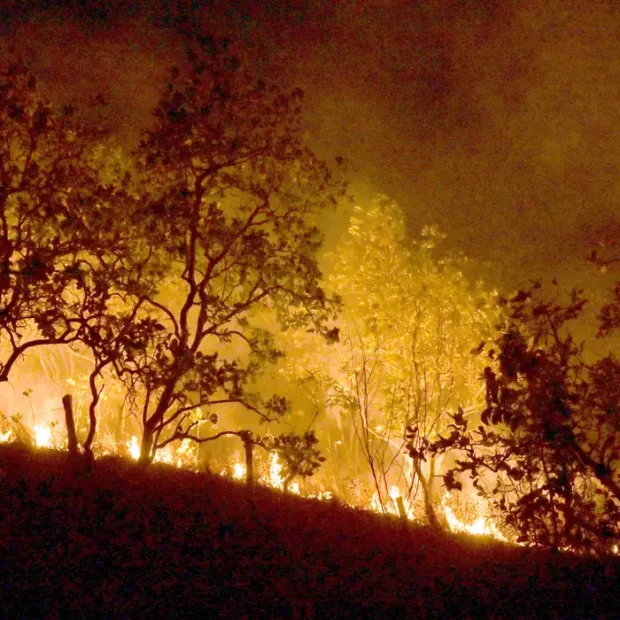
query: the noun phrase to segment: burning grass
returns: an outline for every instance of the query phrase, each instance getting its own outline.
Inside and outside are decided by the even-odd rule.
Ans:
[[[469,616],[614,617],[620,585],[620,562],[613,558],[603,561],[518,548],[487,539],[442,534],[399,520],[349,508],[335,502],[314,501],[258,486],[251,494],[244,485],[215,475],[202,474],[158,464],[147,470],[117,456],[101,459],[90,476],[69,469],[64,453],[48,450],[31,451],[16,444],[0,446],[0,581],[3,585],[2,609],[6,617],[110,616],[115,617],[253,617],[400,617]]]

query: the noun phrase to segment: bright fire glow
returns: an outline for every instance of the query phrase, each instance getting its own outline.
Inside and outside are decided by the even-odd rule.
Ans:
[[[140,447],[138,442],[138,438],[136,436],[132,436],[130,441],[127,442],[127,448],[131,456],[134,460],[138,460],[140,453]]]
[[[14,439],[13,429],[10,429],[4,433],[0,433],[0,443],[4,443],[13,441]]]
[[[268,486],[283,490],[285,480],[282,476],[282,472],[283,466],[279,459],[278,453],[271,453],[269,457],[269,469]],[[288,491],[293,494],[300,495],[300,488],[298,482],[293,482],[288,486]]]
[[[447,505],[448,494],[446,493],[442,500],[442,509],[445,517],[452,532],[462,532],[477,536],[486,535],[503,541],[508,542],[507,538],[501,534],[495,525],[483,517],[479,517],[472,523],[466,523],[457,518],[450,506]]]
[[[272,487],[281,489],[283,487],[284,481],[281,475],[282,466],[276,453],[271,453],[269,460],[269,482]]]
[[[166,446],[162,449],[157,451],[153,460],[153,462],[164,463],[170,465],[174,464],[174,458],[170,447]]]
[[[196,444],[188,439],[183,439],[180,444],[175,453],[176,461],[175,463],[178,468],[184,467],[189,463],[194,463],[197,456]]]
[[[245,478],[246,474],[246,468],[244,463],[238,462],[233,465],[233,473],[232,475],[233,479],[238,480]]]
[[[403,497],[398,486],[392,485],[389,490],[389,500],[385,500],[382,505],[377,491],[373,494],[369,502],[368,508],[372,511],[381,514],[385,513],[401,517],[398,506],[398,500],[401,498],[407,519],[414,521],[414,512],[413,505]]]
[[[441,500],[441,509],[451,531],[462,532],[477,536],[484,535],[508,542],[507,538],[498,530],[496,526],[483,516],[478,516],[473,522],[468,523],[458,518],[448,503],[448,493]],[[172,444],[157,452],[154,461],[184,467],[196,467],[197,448],[190,440],[185,440],[175,449]],[[396,485],[392,485],[382,507],[376,492],[365,507],[378,513],[385,512],[399,517],[398,501],[402,501],[408,520],[414,520],[414,505],[405,499]],[[283,491],[285,479],[282,473],[284,467],[277,453],[271,453],[268,458],[268,469],[262,483]],[[36,447],[50,447],[54,445],[51,426],[47,424],[36,424],[33,429]],[[232,465],[232,472],[224,470],[222,475],[232,475],[232,479],[243,480],[246,476],[245,462],[237,461]],[[125,445],[132,459],[138,460],[140,455],[140,440],[135,434]],[[12,441],[16,438],[12,429],[0,434],[0,443]],[[332,492],[326,491],[309,495],[321,500],[330,500],[333,496]],[[299,483],[295,481],[289,485],[288,491],[293,494],[302,495]],[[477,514],[484,515],[484,510],[481,506]],[[115,451],[114,446],[110,445],[111,451]]]
[[[195,447],[190,440],[183,440],[179,445],[175,452],[170,444],[157,451],[155,455],[154,462],[173,465],[179,468],[184,467],[192,467],[195,463],[196,452]],[[140,456],[140,445],[138,437],[134,435],[126,444],[127,449],[132,459],[138,460]]]
[[[33,428],[34,432],[35,444],[38,447],[52,447],[52,435],[51,428],[49,425],[37,424]]]

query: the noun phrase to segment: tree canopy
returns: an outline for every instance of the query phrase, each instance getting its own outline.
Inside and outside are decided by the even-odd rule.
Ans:
[[[338,367],[333,367],[329,401],[330,415],[343,419],[351,434],[343,438],[345,458],[369,466],[381,506],[388,502],[391,485],[400,485],[404,493],[414,494],[414,489],[421,485],[425,497],[427,518],[432,522],[434,464],[414,463],[414,472],[404,450],[406,426],[416,423],[424,436],[433,437],[445,429],[451,410],[461,404],[471,413],[482,399],[479,378],[483,366],[470,352],[491,330],[496,318],[494,299],[481,284],[471,284],[464,273],[465,258],[442,255],[438,248],[443,236],[435,227],[425,227],[417,239],[408,234],[402,211],[393,201],[380,195],[369,206],[354,208],[347,233],[331,257],[330,286],[342,296],[343,308],[340,323],[341,343],[327,356],[338,359]]]
[[[303,327],[328,334],[335,307],[322,290],[316,254],[322,242],[316,219],[323,209],[333,208],[344,192],[344,183],[303,144],[300,120],[302,92],[285,92],[252,79],[229,50],[228,42],[199,37],[188,50],[185,64],[174,68],[150,128],[127,166],[119,166],[100,131],[78,124],[70,107],[57,111],[37,93],[36,81],[23,65],[12,65],[3,71],[0,82],[1,170],[0,212],[2,268],[0,290],[3,357],[0,363],[0,379],[6,381],[15,362],[29,349],[46,344],[70,344],[88,349],[92,358],[90,428],[85,444],[90,450],[95,430],[104,369],[112,369],[127,391],[126,403],[139,412],[143,428],[142,461],[149,462],[157,449],[176,439],[195,437],[197,426],[218,424],[223,405],[242,406],[266,420],[277,420],[287,411],[287,401],[275,393],[266,397],[250,387],[265,366],[280,356],[269,330],[253,323],[250,312],[262,308],[276,315],[279,329]],[[270,442],[284,454],[305,441],[310,455],[313,437],[295,439],[291,434]],[[294,470],[305,471],[303,462],[290,458]]]
[[[616,549],[620,535],[620,446],[618,442],[620,402],[618,387],[620,365],[613,354],[588,363],[583,357],[583,345],[575,342],[570,330],[571,323],[580,316],[587,301],[576,290],[563,300],[558,294],[546,297],[540,284],[529,291],[522,291],[503,302],[509,311],[506,321],[500,325],[500,333],[488,353],[490,364],[485,370],[486,404],[478,429],[470,430],[462,411],[453,417],[449,435],[426,444],[425,449],[430,454],[456,449],[463,455],[445,477],[448,488],[461,488],[458,474],[467,473],[481,494],[489,497],[506,525],[515,532],[519,541],[555,548],[604,553]]]
[[[70,110],[55,111],[38,93],[35,79],[21,64],[5,67],[0,74],[0,261],[0,331],[3,347],[0,369],[0,381],[7,381],[15,363],[25,351],[34,346],[75,341],[84,332],[83,313],[100,301],[97,290],[91,289],[87,295],[82,283],[84,248],[95,252],[107,242],[98,196],[100,190],[96,170],[90,165],[89,154],[99,136],[94,132],[85,130],[74,121]]]
[[[448,489],[462,489],[464,473],[521,542],[602,553],[617,549],[620,532],[619,362],[614,355],[587,357],[571,330],[587,303],[580,293],[550,295],[539,283],[504,300],[467,277],[469,261],[441,250],[442,235],[433,225],[412,236],[399,207],[385,196],[354,208],[347,231],[326,261],[326,276],[320,270],[321,218],[346,195],[340,160],[330,168],[305,144],[301,118],[303,94],[253,79],[225,41],[196,36],[188,47],[184,63],[173,68],[149,127],[132,154],[113,148],[105,132],[79,123],[71,107],[57,109],[40,95],[36,81],[22,63],[0,69],[0,383],[14,376],[16,363],[37,347],[59,345],[87,359],[88,422],[82,446],[91,460],[104,388],[113,383],[120,394],[118,406],[134,415],[141,432],[140,462],[149,464],[160,450],[183,439],[202,444],[230,435],[242,441],[250,480],[254,446],[281,455],[286,487],[295,476],[311,476],[323,462],[313,424],[322,415],[334,450],[334,468],[367,466],[381,510],[392,502],[394,484],[407,499],[410,514],[418,487],[427,522],[438,526],[436,484],[444,454],[456,450],[455,462],[443,477]],[[259,433],[258,424],[281,422],[290,409],[285,381],[279,381],[276,367],[287,380],[304,383],[313,418],[303,432]],[[620,285],[599,312],[599,338],[611,335],[620,325]],[[589,260],[605,270],[618,258],[593,254]],[[280,363],[286,351],[295,357],[289,366]],[[328,349],[315,346],[318,339],[332,344]]]
[[[320,212],[336,203],[345,189],[341,181],[302,143],[300,121],[301,92],[283,93],[276,87],[252,81],[223,44],[209,39],[188,50],[186,66],[173,69],[170,82],[157,109],[155,125],[145,134],[137,153],[140,203],[138,227],[167,266],[157,294],[147,295],[140,316],[149,333],[139,350],[118,359],[119,372],[136,398],[139,394],[143,434],[141,459],[148,462],[157,448],[172,440],[198,436],[191,432],[227,406],[241,405],[265,420],[276,420],[286,412],[286,401],[276,395],[265,398],[249,389],[265,364],[276,360],[280,354],[273,344],[271,333],[252,322],[250,311],[261,307],[275,312],[281,329],[305,326],[325,332],[334,312],[320,284],[316,254],[322,239],[315,220]]]

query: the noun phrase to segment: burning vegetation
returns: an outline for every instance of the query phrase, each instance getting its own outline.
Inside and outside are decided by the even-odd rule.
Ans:
[[[155,462],[225,475],[308,497],[331,499],[432,526],[519,543],[600,555],[617,552],[620,535],[620,366],[613,354],[590,361],[571,333],[571,324],[580,317],[586,302],[576,292],[566,299],[539,286],[505,300],[467,277],[470,261],[441,252],[442,233],[430,226],[412,240],[400,209],[385,196],[353,209],[349,228],[331,254],[321,256],[321,216],[347,200],[341,160],[331,168],[305,146],[300,118],[302,95],[252,80],[227,42],[201,37],[188,48],[185,64],[173,69],[150,126],[134,153],[127,154],[104,132],[79,123],[70,107],[58,111],[40,97],[34,77],[19,63],[4,68],[0,77],[0,381],[4,385],[0,440],[65,449],[91,471],[97,458],[115,453],[148,465]],[[610,336],[619,325],[619,293],[602,309],[600,336]]]
[[[517,612],[527,617],[606,617],[616,604],[619,574],[617,558],[596,559],[551,553],[461,536],[448,536],[430,528],[404,525],[400,519],[349,508],[338,502],[309,500],[258,485],[253,490],[221,476],[156,464],[146,469],[134,462],[113,457],[99,458],[96,469],[76,475],[62,453],[48,450],[29,451],[15,444],[0,446],[0,488],[3,494],[0,578],[3,584],[2,610],[9,616],[137,616],[145,613],[159,617],[208,615],[214,617],[286,617],[301,613],[307,617],[400,617],[510,616]]]

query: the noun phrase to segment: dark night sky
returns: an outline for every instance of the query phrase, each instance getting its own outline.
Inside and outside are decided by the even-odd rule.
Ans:
[[[344,155],[350,162],[353,194],[363,204],[375,191],[392,195],[407,212],[413,233],[426,223],[437,223],[448,235],[450,246],[477,258],[497,262],[504,281],[511,286],[541,275],[569,283],[602,280],[584,260],[596,239],[606,235],[618,239],[620,180],[620,7],[616,2],[544,0],[509,2],[477,0],[418,2],[388,0],[197,3],[211,8],[191,9],[192,2],[160,2],[149,3],[93,2],[78,10],[80,3],[48,2],[42,4],[66,6],[49,10],[5,9],[4,48],[12,45],[31,62],[56,97],[75,98],[83,105],[101,90],[109,102],[106,113],[109,124],[129,139],[147,120],[170,64],[179,56],[183,28],[192,20],[204,28],[249,40],[257,74],[305,89],[308,132],[313,146],[324,156]]]

